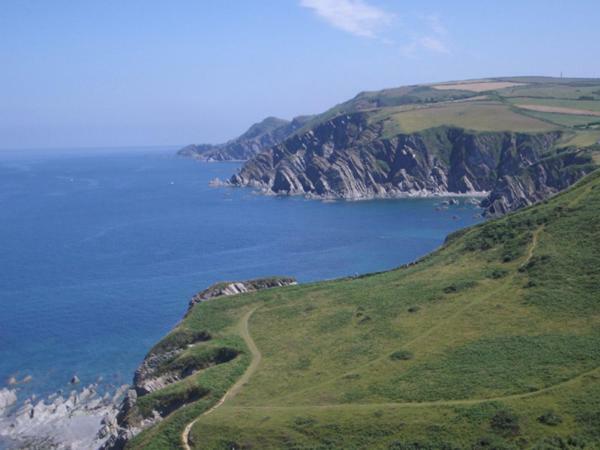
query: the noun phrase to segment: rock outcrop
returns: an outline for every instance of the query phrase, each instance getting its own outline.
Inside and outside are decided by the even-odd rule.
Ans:
[[[237,282],[226,282],[218,283],[193,296],[189,303],[189,312],[198,303],[220,297],[240,294],[278,287],[282,287],[297,284],[296,279],[289,277],[273,277]]]
[[[204,161],[222,161],[247,160],[259,153],[261,151],[269,148],[281,142],[305,125],[311,116],[299,116],[290,121],[273,117],[269,117],[260,122],[253,125],[244,133],[238,137],[225,143],[216,145],[208,144],[189,145],[179,150],[178,155],[192,158]]]
[[[489,196],[483,203],[488,215],[500,214],[546,197],[566,187],[594,168],[583,163],[584,156],[561,157],[559,165],[564,169],[577,165],[577,170],[569,171],[569,176],[546,176],[545,162],[561,135],[558,131],[542,133],[474,132],[452,127],[439,127],[412,134],[399,134],[391,138],[384,137],[384,124],[380,122],[370,123],[365,112],[337,116],[302,134],[297,134],[252,158],[230,180],[230,185],[256,187],[266,194],[299,195],[316,198],[349,200],[411,196],[455,195],[459,194]],[[532,183],[522,178],[525,173],[531,178],[539,175]]]
[[[546,199],[569,187],[585,175],[595,169],[594,165],[589,163],[589,158],[585,151],[570,151],[539,160],[519,170],[507,171],[499,176],[493,191],[483,200],[481,205],[489,215],[495,216],[504,214],[518,208],[525,207]]]
[[[16,391],[13,389],[8,389],[4,388],[0,390],[0,414],[4,413],[4,410],[15,403],[17,399]]]

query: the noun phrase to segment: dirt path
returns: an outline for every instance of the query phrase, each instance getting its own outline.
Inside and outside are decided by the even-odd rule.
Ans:
[[[533,256],[533,253],[536,247],[538,242],[539,236],[543,229],[543,227],[540,227],[533,232],[532,241],[532,242],[528,250],[528,252],[526,260],[524,264],[524,265],[528,263],[529,263]]]
[[[243,387],[257,369],[260,363],[262,356],[259,350],[249,332],[249,328],[248,323],[250,318],[258,307],[255,307],[243,316],[237,326],[237,330],[245,342],[251,353],[252,358],[250,364],[244,373],[237,381],[224,395],[216,404],[189,423],[186,426],[182,433],[181,438],[182,445],[185,450],[192,450],[189,444],[189,435],[192,428],[197,421],[203,416],[210,414],[222,405],[226,400],[235,396]]]
[[[427,338],[432,335],[441,328],[445,327],[455,319],[463,315],[464,313],[478,304],[488,300],[502,291],[507,289],[505,283],[498,288],[481,297],[466,303],[449,316],[441,320],[423,333],[404,343],[403,347],[409,349],[414,345],[421,340]],[[311,386],[284,396],[281,399],[285,399],[316,390],[330,384],[338,382],[347,376],[368,368],[388,358],[390,354],[384,354],[363,364],[356,366],[350,371],[333,377],[327,380],[314,384]]]
[[[257,409],[284,410],[297,408],[306,409],[337,409],[350,408],[354,409],[358,408],[378,406],[379,407],[420,407],[472,405],[489,402],[511,400],[527,398],[543,394],[564,387],[574,384],[587,376],[597,373],[600,369],[600,366],[580,374],[572,378],[556,384],[534,391],[518,394],[513,394],[502,396],[487,398],[473,399],[445,400],[421,402],[402,402],[345,404],[311,405],[289,406],[261,406],[237,407],[244,410]]]

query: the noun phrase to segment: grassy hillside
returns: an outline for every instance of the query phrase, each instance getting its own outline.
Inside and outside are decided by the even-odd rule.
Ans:
[[[240,355],[232,361],[203,370],[168,388],[168,395],[186,397],[194,386],[203,388],[201,399],[177,411],[130,443],[131,448],[180,448],[182,430],[191,423],[188,441],[192,448],[255,448],[509,449],[600,448],[600,172],[595,172],[567,191],[546,202],[454,234],[441,249],[412,265],[381,274],[265,291],[200,303],[159,346],[202,331],[210,333],[215,343],[240,350]],[[243,381],[221,406],[201,416],[253,362]],[[149,410],[154,400],[143,400]]]
[[[385,137],[392,137],[401,133],[410,133],[441,126],[453,126],[473,131],[500,131],[537,132],[553,130],[562,131],[565,135],[564,143],[585,146],[592,145],[600,140],[600,79],[564,79],[544,77],[515,77],[409,86],[372,92],[362,92],[354,98],[312,118],[297,133],[304,132],[323,122],[341,114],[364,111],[371,115],[371,123],[383,122],[385,130]]]

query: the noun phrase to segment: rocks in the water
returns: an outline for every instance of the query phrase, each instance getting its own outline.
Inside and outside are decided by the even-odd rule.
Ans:
[[[76,375],[75,375],[71,378],[70,383],[71,384],[76,384],[80,383],[80,380],[78,376]]]
[[[224,181],[217,177],[209,181],[209,186],[212,187],[220,187],[229,186],[230,184],[226,181]]]
[[[7,381],[7,384],[10,385],[16,385],[18,382],[15,376],[11,376]]]

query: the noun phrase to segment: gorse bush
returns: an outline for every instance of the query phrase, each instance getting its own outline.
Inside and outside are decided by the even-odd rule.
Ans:
[[[502,435],[511,436],[518,435],[520,431],[519,418],[515,414],[510,411],[506,410],[500,410],[491,418],[490,423],[491,428],[495,431]]]

